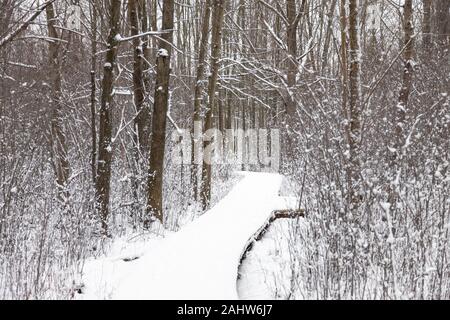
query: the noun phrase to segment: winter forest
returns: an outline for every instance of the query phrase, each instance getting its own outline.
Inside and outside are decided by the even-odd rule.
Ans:
[[[450,0],[0,0],[0,299],[270,299],[279,300],[328,299],[450,299]]]

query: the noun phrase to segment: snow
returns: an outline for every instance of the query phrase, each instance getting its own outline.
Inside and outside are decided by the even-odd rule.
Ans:
[[[274,222],[269,228],[267,232],[261,240],[257,242],[247,256],[239,271],[240,278],[237,284],[240,298],[244,300],[259,300],[288,299],[292,272],[291,255],[289,248],[292,244],[289,240],[289,233],[290,219],[281,219]]]
[[[118,241],[106,257],[86,262],[82,281],[83,293],[79,295],[80,299],[233,299],[238,299],[236,284],[239,260],[245,245],[249,238],[262,226],[273,210],[285,208],[286,204],[283,198],[278,195],[283,176],[271,173],[256,173],[244,172],[244,178],[217,205],[193,222],[185,226],[177,233],[166,234],[165,237],[154,237],[149,240]]]
[[[289,293],[291,286],[292,264],[292,252],[290,248],[293,244],[290,237],[292,223],[296,223],[296,220],[288,219],[279,219],[271,224],[261,240],[255,243],[251,250],[247,254],[246,258],[239,269],[239,280],[237,283],[239,298],[245,300],[259,300],[288,299]],[[291,208],[296,206],[297,202],[297,198],[293,197],[284,197],[282,206]],[[303,224],[303,218],[300,218],[299,223]]]
[[[114,88],[114,94],[117,95],[133,95],[133,93],[129,88],[123,87],[118,87]]]
[[[380,205],[382,207],[385,212],[389,212],[391,205],[389,202],[381,202]]]
[[[168,51],[165,49],[162,48],[158,50],[158,56],[164,57],[168,57],[169,55]]]

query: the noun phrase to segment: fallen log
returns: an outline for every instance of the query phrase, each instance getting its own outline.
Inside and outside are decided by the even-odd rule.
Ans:
[[[255,243],[261,240],[266,233],[274,222],[279,219],[296,219],[301,217],[305,217],[305,211],[302,209],[298,210],[279,210],[273,211],[270,216],[264,224],[247,242],[243,252],[241,255],[239,262],[239,267],[241,266],[243,261],[246,259],[247,255],[253,248]],[[239,272],[238,277],[239,279]]]

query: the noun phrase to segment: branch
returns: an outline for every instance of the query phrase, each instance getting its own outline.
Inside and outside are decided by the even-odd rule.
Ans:
[[[411,40],[400,50],[400,51],[397,55],[391,62],[389,65],[380,77],[374,81],[372,83],[366,98],[365,99],[362,105],[364,107],[366,106],[370,99],[373,94],[381,82],[383,80],[395,63],[401,56],[408,46]]]
[[[32,15],[25,20],[22,24],[22,25],[17,28],[7,35],[2,39],[0,39],[0,49],[8,43],[14,40],[14,39],[19,33],[23,31],[51,4],[57,0],[50,0],[45,3]]]
[[[247,256],[248,253],[252,250],[255,243],[261,240],[268,230],[271,225],[278,219],[292,219],[305,218],[306,214],[305,210],[302,209],[298,210],[279,210],[273,211],[271,215],[264,224],[248,241],[242,254],[240,258],[240,266]]]
[[[150,31],[139,34],[132,36],[123,38],[118,35],[116,39],[116,41],[121,42],[129,41],[134,39],[137,38],[148,36],[158,36],[160,35],[169,33],[173,31],[173,29],[167,29],[169,30],[154,31]]]
[[[279,9],[275,8],[266,2],[262,0],[259,0],[259,2],[279,16],[283,21],[284,24],[286,25],[290,24],[289,23],[283,11],[282,11],[280,7]]]

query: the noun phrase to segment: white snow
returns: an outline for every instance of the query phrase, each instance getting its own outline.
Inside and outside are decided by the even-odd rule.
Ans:
[[[239,260],[245,245],[249,238],[262,226],[273,210],[282,209],[287,205],[279,195],[282,178],[279,174],[246,172],[243,179],[217,205],[193,222],[185,226],[181,231],[147,241],[122,242],[116,245],[117,252],[101,259],[87,261],[82,281],[84,288],[79,298],[86,299],[238,299],[236,284]]]
[[[158,54],[156,55],[163,57],[168,57],[169,55],[168,51],[165,49],[162,48],[158,50]]]

